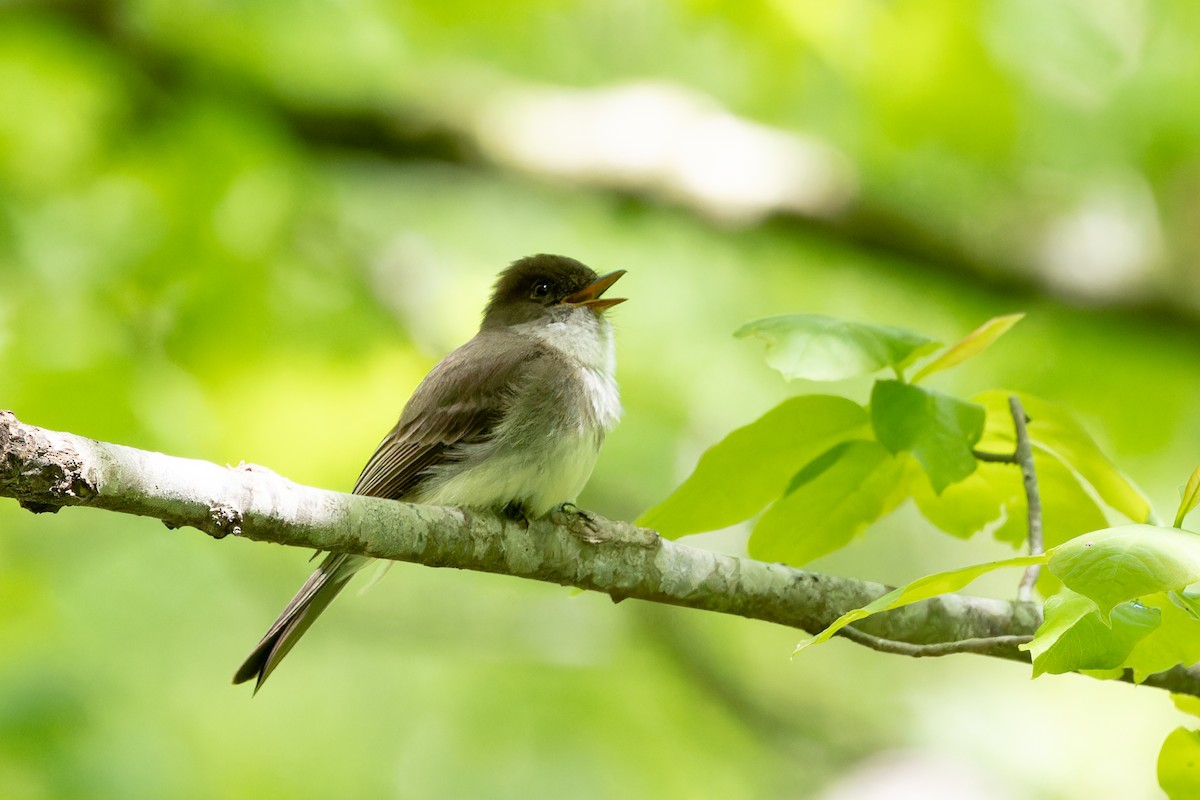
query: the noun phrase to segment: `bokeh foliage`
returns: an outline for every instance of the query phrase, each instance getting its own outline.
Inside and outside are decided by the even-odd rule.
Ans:
[[[812,311],[927,331],[949,341],[987,316],[1027,310],[1009,348],[930,380],[966,395],[993,385],[1026,390],[1072,407],[1127,471],[1166,508],[1197,457],[1196,253],[1200,136],[1199,10],[1192,2],[957,2],[570,3],[66,0],[0,5],[0,403],[31,423],[219,462],[256,461],[299,481],[345,490],[425,369],[472,332],[490,280],[506,261],[534,251],[567,252],[600,269],[626,268],[629,302],[616,314],[626,419],[610,439],[582,504],[630,520],[667,495],[708,447],[791,392],[733,332],[753,318]],[[38,518],[0,504],[0,795],[13,797],[172,796],[813,796],[873,755],[904,745],[965,764],[1021,797],[1153,796],[1153,757],[1171,718],[1086,685],[1032,689],[1020,669],[970,660],[917,664],[834,646],[788,663],[794,632],[477,576],[399,566],[368,594],[346,597],[256,700],[226,685],[232,670],[306,572],[305,554],[163,530],[154,523],[79,511]],[[815,225],[786,217],[741,229],[718,228],[660,200],[529,179],[481,156],[471,110],[500,88],[525,82],[587,88],[647,77],[695,88],[742,116],[829,141],[856,166],[858,198],[844,217]],[[982,542],[942,544],[903,509],[860,544],[816,566],[891,583],[1003,553]],[[1079,228],[1116,219],[1111,270],[1100,272]],[[1081,310],[1037,289],[1119,305],[1151,302],[1175,315]],[[743,549],[745,530],[709,537],[710,546]],[[1023,757],[1027,749],[1057,754],[1053,765]],[[1075,727],[1029,726],[1035,713]],[[1104,704],[1102,722],[1080,713]]]

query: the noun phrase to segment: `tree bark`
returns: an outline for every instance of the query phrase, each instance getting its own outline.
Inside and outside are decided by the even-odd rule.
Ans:
[[[85,506],[157,518],[172,528],[192,526],[218,539],[228,536],[447,567],[506,574],[607,593],[616,600],[632,598],[760,619],[816,634],[844,613],[884,595],[891,587],[873,582],[830,576],[691,547],[662,538],[654,531],[587,513],[558,512],[527,524],[485,511],[417,505],[302,486],[259,466],[241,465],[232,468],[93,440],[22,423],[9,411],[0,411],[0,492],[33,512],[54,512],[66,506]],[[1030,656],[1016,648],[1016,639],[1033,634],[1042,618],[1038,604],[948,594],[867,618],[853,627],[867,636],[847,635],[878,650],[930,656],[954,650],[944,643],[969,642],[969,652],[1026,662]],[[1200,670],[1179,667],[1150,677],[1145,684],[1200,697]]]

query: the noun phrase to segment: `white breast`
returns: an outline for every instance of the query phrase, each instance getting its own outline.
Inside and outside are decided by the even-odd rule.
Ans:
[[[540,517],[561,503],[574,501],[590,476],[598,454],[597,442],[590,437],[563,437],[550,449],[531,459],[528,452],[513,451],[496,453],[468,469],[447,473],[447,477],[432,482],[420,502],[442,505],[500,508],[514,501],[522,503],[533,517]]]
[[[590,476],[605,432],[616,424],[622,411],[615,376],[615,352],[610,324],[587,308],[563,308],[559,319],[521,326],[520,333],[533,335],[563,355],[573,365],[591,406],[577,415],[578,430],[546,443],[543,449],[525,444],[519,447],[510,446],[514,440],[502,426],[490,443],[464,448],[465,465],[446,469],[429,483],[422,501],[434,504],[499,507],[513,501],[522,502],[533,516],[540,516],[561,503],[575,500]]]

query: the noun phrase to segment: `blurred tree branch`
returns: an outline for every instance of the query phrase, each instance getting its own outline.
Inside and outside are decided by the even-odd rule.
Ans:
[[[1046,279],[1006,234],[990,244],[956,234],[954,225],[914,217],[907,208],[854,192],[838,201],[798,207],[786,202],[768,202],[744,219],[712,212],[712,205],[689,200],[677,185],[664,188],[656,184],[665,167],[657,162],[643,173],[613,179],[621,171],[597,157],[586,158],[578,170],[565,172],[512,160],[488,142],[495,121],[485,114],[489,98],[509,98],[498,106],[511,106],[532,94],[547,93],[560,99],[574,95],[586,101],[591,92],[568,86],[535,86],[493,70],[476,86],[443,76],[428,79],[443,82],[438,90],[343,102],[292,96],[245,68],[228,64],[202,47],[187,50],[129,22],[123,3],[52,0],[49,6],[113,50],[142,80],[136,84],[135,102],[150,119],[172,99],[196,89],[198,75],[204,75],[202,86],[252,103],[288,128],[298,144],[315,152],[361,152],[389,159],[434,161],[520,174],[638,201],[679,205],[695,212],[739,227],[770,222],[790,234],[812,228],[859,248],[872,249],[921,262],[924,267],[952,275],[965,273],[1001,292],[1046,286]],[[1103,298],[1110,304],[1135,307],[1155,315],[1189,319],[1195,315],[1180,305],[1178,293],[1159,296]],[[554,130],[580,116],[570,112],[539,127]],[[794,130],[761,126],[773,136],[796,138]],[[712,199],[717,207],[737,203],[736,192]],[[1037,228],[1044,220],[1022,218],[1021,230]],[[602,142],[604,152],[623,149],[620,142]],[[793,188],[803,188],[814,179],[792,180]],[[719,154],[726,157],[731,150],[754,151],[755,147],[726,148]],[[849,172],[856,173],[864,168],[845,159]],[[724,121],[749,122],[730,113]],[[539,154],[546,149],[536,142],[530,149]],[[1017,202],[1013,213],[1032,204]],[[820,142],[833,151],[832,142]]]
[[[168,456],[23,424],[10,411],[0,411],[0,492],[33,512],[54,512],[65,506],[85,506],[157,518],[171,528],[191,526],[218,538],[231,534],[252,540],[511,575],[606,593],[616,600],[632,598],[742,616],[816,633],[848,610],[865,605],[890,590],[883,584],[824,575],[686,546],[627,523],[564,512],[525,525],[488,512],[417,505],[302,486],[257,466],[221,467],[209,462]],[[890,646],[875,648],[900,653],[894,643],[916,644],[921,655],[934,654],[922,646],[975,640],[970,652],[1027,662],[1028,655],[1016,649],[1016,640],[1034,633],[1042,617],[1037,603],[945,595],[862,620],[856,642],[884,641]],[[1178,667],[1150,677],[1144,684],[1200,697],[1200,670]]]
[[[457,69],[432,69],[409,81],[421,91],[390,84],[387,92],[353,90],[332,97],[283,89],[277,80],[206,42],[225,40],[210,30],[195,32],[196,41],[167,34],[141,19],[136,4],[107,0],[11,0],[9,6],[45,11],[85,33],[124,62],[130,102],[140,120],[151,123],[180,99],[201,90],[253,105],[288,129],[298,145],[318,153],[357,151],[389,159],[449,162],[475,169],[521,174],[633,200],[696,207],[674,191],[657,191],[653,177],[662,171],[659,163],[645,175],[613,184],[611,166],[595,159],[573,174],[546,173],[507,159],[488,145],[493,119],[482,113],[491,98],[551,89],[558,94],[588,94],[574,87],[535,87],[497,68],[448,47],[445,61]],[[1002,192],[985,191],[989,201],[936,202],[925,185],[936,186],[937,179],[910,180],[910,174],[923,174],[924,160],[905,160],[900,185],[916,187],[911,199],[899,199],[878,176],[856,182],[884,188],[860,191],[838,203],[799,208],[785,203],[769,203],[738,224],[769,224],[789,235],[811,228],[854,246],[917,261],[924,267],[951,275],[971,273],[976,281],[999,291],[1047,291],[1138,312],[1159,325],[1166,318],[1186,325],[1196,321],[1196,291],[1180,291],[1178,282],[1149,280],[1152,276],[1130,268],[1125,281],[1107,290],[1093,269],[1077,271],[1084,277],[1064,285],[1072,270],[1048,274],[1044,253],[1054,251],[1044,232],[1048,229],[1065,232],[1063,240],[1086,246],[1086,237],[1066,235],[1093,229],[1078,222],[1088,219],[1050,191],[1038,190],[1039,165],[1014,162]],[[1177,177],[1164,185],[1152,173],[1144,183],[1159,194],[1161,226],[1147,224],[1150,240],[1164,232],[1164,255],[1144,254],[1186,279],[1193,245],[1186,206],[1175,198],[1192,179],[1181,154]],[[951,197],[959,184],[979,180],[983,189],[1007,173],[1002,166],[991,165],[980,175],[971,178],[973,158],[957,158],[952,146],[942,160],[955,185],[943,190]],[[1106,197],[1102,174],[1073,183],[1069,195]],[[851,172],[866,175],[879,169],[860,153],[845,157]],[[625,139],[602,141],[606,150],[623,151]],[[770,134],[793,137],[797,131],[777,125]],[[725,148],[720,153],[756,152],[756,147]],[[237,12],[218,16],[227,24],[236,24]],[[790,187],[808,187],[810,180],[790,180]],[[723,203],[734,203],[737,192],[724,192]],[[568,123],[579,116],[568,113],[555,122]],[[527,143],[535,153],[546,152],[540,143]],[[1140,170],[1136,161],[1117,174]],[[688,144],[698,137],[687,136],[676,140]],[[534,125],[541,130],[555,130],[555,125]],[[730,113],[727,120],[750,121]],[[1142,195],[1121,195],[1132,202]],[[831,135],[823,145],[836,146]]]

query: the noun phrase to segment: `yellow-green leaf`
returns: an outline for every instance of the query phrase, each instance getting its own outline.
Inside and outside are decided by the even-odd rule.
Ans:
[[[837,443],[867,433],[868,418],[865,408],[845,398],[827,395],[805,395],[788,399],[755,421],[731,433],[704,453],[693,473],[662,503],[646,512],[637,520],[637,524],[653,528],[668,538],[722,528],[752,517],[785,491],[789,481],[802,467]]]
[[[782,562],[798,566],[842,547],[874,521],[892,510],[907,497],[904,462],[888,453],[884,447],[873,441],[852,441],[843,444],[816,460],[817,468],[810,471],[807,467],[793,482],[795,486],[766,511],[756,525],[748,543],[749,554],[758,560]]]
[[[814,314],[796,314],[768,318],[750,322],[735,332],[737,338],[752,336],[766,342],[766,361],[788,380],[799,378],[817,381],[836,381],[873,373],[888,367],[898,370],[911,361],[937,347],[939,343],[920,334],[896,327],[858,322]]]
[[[829,626],[812,638],[798,643],[795,653],[813,644],[825,642],[847,625],[871,615],[903,606],[939,595],[959,591],[982,575],[1003,568],[1020,568],[1045,563],[1048,556],[1044,554],[1036,556],[1024,556],[985,563],[934,574],[920,578],[881,597],[866,606],[845,613]]]
[[[1045,618],[1031,642],[1020,647],[1030,652],[1033,659],[1033,677],[1043,674],[1059,674],[1081,670],[1109,670],[1121,667],[1136,645],[1159,627],[1160,609],[1131,602],[1122,604],[1113,610],[1109,625],[1102,622],[1093,601],[1067,588],[1047,599],[1045,606]]]
[[[1179,664],[1190,665],[1200,661],[1200,623],[1162,594],[1154,594],[1143,599],[1143,605],[1160,610],[1160,625],[1151,634],[1138,642],[1121,666],[1132,670],[1135,682],[1141,683],[1150,675],[1169,669]]]
[[[1181,501],[1173,524],[1175,528],[1180,528],[1186,515],[1200,503],[1200,466],[1198,466],[1191,475],[1181,495]]]
[[[1200,579],[1200,536],[1173,528],[1144,525],[1128,525],[1086,533],[1053,549],[1048,568],[1069,588],[1096,601],[1102,619],[1107,620],[1110,610],[1119,603],[1153,594],[1180,589]]]
[[[1157,766],[1157,775],[1160,787],[1164,790],[1170,800],[1194,800],[1200,796],[1200,732],[1180,727],[1167,736],[1160,753]]]
[[[1171,697],[1174,704],[1177,709],[1185,713],[1195,716],[1200,717],[1200,698],[1192,695],[1173,693]]]
[[[962,339],[944,350],[934,359],[922,367],[911,379],[914,384],[933,373],[953,367],[977,355],[985,350],[1024,317],[1023,312],[1009,315],[992,318]]]
[[[1033,447],[1054,455],[1089,484],[1106,504],[1135,522],[1146,522],[1150,516],[1151,508],[1145,497],[1103,453],[1093,439],[1065,408],[1030,395],[1017,393],[1030,420],[1027,427]],[[983,392],[971,399],[987,410],[987,423],[980,445],[983,450],[1001,446],[997,452],[1012,452],[1011,447],[1003,449],[1002,441],[1012,441],[1012,425],[1008,399],[1012,392],[996,391]]]

